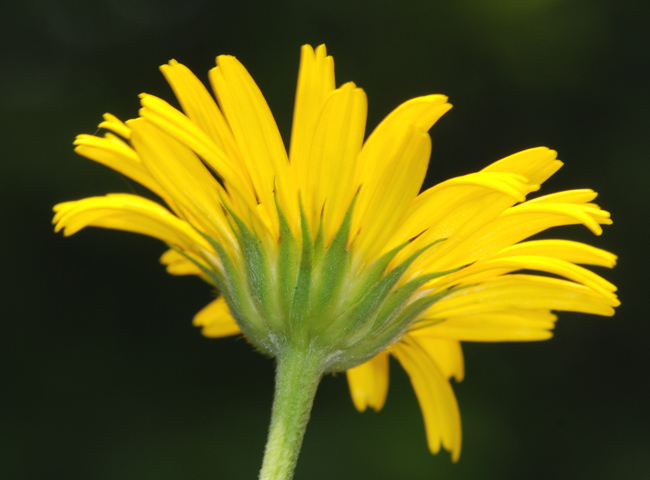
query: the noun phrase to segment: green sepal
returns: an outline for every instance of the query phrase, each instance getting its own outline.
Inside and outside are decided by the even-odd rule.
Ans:
[[[322,228],[322,222],[320,222],[318,230],[312,245],[312,264],[314,268],[320,263],[322,259],[325,252],[326,247],[324,243]]]
[[[378,283],[383,276],[390,263],[401,250],[402,250],[412,242],[407,241],[385,253],[375,260],[358,275],[358,277],[354,279],[354,287],[350,293],[351,303],[357,303],[365,293],[366,286]]]
[[[373,323],[373,320],[380,308],[406,270],[415,260],[420,255],[429,248],[440,241],[436,241],[418,250],[382,277],[381,277],[377,283],[367,283],[363,285],[363,296],[332,324],[330,330],[336,331],[336,340],[349,337],[351,333],[359,328],[370,328]]]
[[[418,315],[431,306],[453,292],[474,286],[475,285],[465,285],[449,287],[437,293],[423,297],[407,305],[396,317],[396,325],[402,325],[403,327],[410,326],[411,323]],[[458,271],[465,267],[458,267],[458,268],[443,272],[438,272],[430,274],[437,276],[432,278],[434,278]],[[431,324],[440,323],[438,322],[434,322]]]
[[[312,283],[312,298],[311,307],[313,314],[326,318],[331,318],[331,312],[339,307],[339,302],[334,300],[339,294],[344,285],[344,280],[349,272],[351,261],[351,257],[348,247],[349,234],[353,210],[357,198],[355,195],[341,224],[324,253],[314,273]]]
[[[209,269],[202,263],[176,246],[168,243],[168,248],[172,249],[188,260],[200,269],[206,274],[208,278],[203,277],[201,278],[210,285],[218,290],[220,284],[223,284],[223,278],[217,274],[217,272]]]
[[[302,238],[302,251],[300,265],[296,285],[295,284],[292,306],[290,316],[290,329],[297,335],[298,332],[307,333],[305,330],[300,328],[301,324],[309,319],[305,318],[309,311],[311,282],[311,277],[313,262],[313,246],[305,214],[301,202],[300,205],[301,230]],[[300,341],[306,339],[300,338],[295,338]]]
[[[273,292],[274,280],[271,273],[270,260],[267,253],[261,244],[262,240],[251,232],[243,221],[233,212],[229,209],[226,210],[235,222],[238,228],[233,230],[242,249],[242,256],[244,261],[247,281],[251,296],[256,305],[259,312],[266,320],[275,324],[278,313],[276,298]]]
[[[448,289],[435,294],[421,298],[412,303],[407,305],[398,315],[385,325],[384,329],[377,332],[373,335],[367,335],[363,336],[357,345],[350,346],[346,351],[345,358],[338,362],[335,362],[329,365],[328,373],[332,373],[346,370],[359,365],[369,360],[382,351],[389,345],[398,340],[414,319],[421,313],[435,303],[450,293],[454,289]],[[372,339],[369,341],[363,341],[368,339]]]
[[[297,283],[300,264],[298,260],[301,254],[299,246],[283,213],[276,203],[279,220],[278,261],[277,262],[277,279],[279,287],[279,300],[281,304],[283,318],[288,318],[291,313],[294,296]]]
[[[435,303],[451,293],[455,289],[446,289],[438,293],[421,298],[405,306],[399,313],[393,321],[386,325],[383,331],[376,332],[377,338],[383,338],[389,341],[397,336],[409,326],[417,316],[430,307]]]
[[[385,272],[391,262],[399,252],[412,242],[412,240],[408,240],[382,255],[366,268],[354,282],[355,286],[350,294],[352,304],[357,303],[364,296],[369,285],[376,285],[384,276]],[[439,239],[430,244],[425,248],[430,248],[446,239]]]
[[[192,225],[195,230],[204,238],[217,253],[222,263],[224,273],[223,277],[216,275],[214,279],[218,279],[218,287],[227,302],[230,312],[242,330],[263,353],[272,354],[272,345],[268,337],[269,330],[264,319],[255,308],[249,291],[239,269],[234,264],[232,260],[225,250],[216,240],[206,233]]]
[[[376,318],[372,327],[369,332],[370,335],[373,335],[383,328],[402,308],[408,301],[411,296],[422,286],[426,283],[436,278],[456,272],[465,267],[456,268],[441,272],[434,272],[417,277],[394,290],[388,297],[382,306]]]

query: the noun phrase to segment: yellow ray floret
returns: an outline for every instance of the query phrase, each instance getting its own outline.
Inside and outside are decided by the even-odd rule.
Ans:
[[[545,309],[532,309],[510,308],[505,310],[471,313],[462,315],[445,317],[444,320],[423,318],[416,324],[410,334],[419,337],[426,337],[464,341],[493,342],[518,341],[536,341],[550,339],[558,316]]]
[[[388,352],[382,352],[370,360],[356,367],[347,370],[347,377],[353,402],[358,411],[363,412],[369,407],[377,411],[381,409],[385,402],[388,390],[389,375]]]
[[[104,138],[88,135],[78,135],[74,142],[76,153],[106,166],[137,182],[158,195],[162,199],[172,208],[174,208],[174,201],[153,177],[143,163],[139,156],[132,147],[114,135],[107,133]]]
[[[304,45],[301,50],[301,56],[293,119],[289,157],[296,181],[301,188],[301,195],[305,208],[310,212],[311,197],[304,187],[310,183],[309,176],[312,169],[312,141],[318,120],[326,100],[335,89],[334,63],[332,57],[327,55],[324,44],[314,49],[308,45]]]
[[[580,224],[587,226],[593,233],[599,234],[603,231],[599,224],[611,224],[610,214],[595,206],[583,203],[569,192],[565,197],[549,195],[502,210],[498,215],[483,222],[476,221],[472,228],[463,229],[462,235],[455,235],[446,242],[436,252],[432,251],[426,268],[433,271],[444,270],[488,258],[504,249],[545,230],[558,226]],[[597,195],[589,190],[590,195],[586,198],[593,198]],[[554,203],[543,203],[549,199]],[[552,200],[558,200],[557,204]]]
[[[169,249],[160,258],[160,263],[166,266],[167,272],[173,275],[183,276],[184,275],[194,275],[202,277],[206,276],[204,269],[210,266],[196,258],[191,261],[184,255],[173,249]],[[204,268],[201,268],[194,262],[200,261]]]
[[[402,341],[391,348],[391,354],[397,358],[410,377],[423,414],[426,430],[428,445],[432,453],[438,453],[441,446],[451,452],[454,462],[459,458],[461,443],[461,431],[460,416],[455,396],[447,379],[440,368],[423,347],[414,339],[408,336]]]
[[[254,186],[258,199],[267,211],[274,225],[273,233],[277,235],[278,230],[275,193],[277,185],[277,202],[293,229],[298,223],[299,216],[298,211],[297,191],[282,140],[270,110],[259,89],[244,67],[238,60],[231,56],[222,55],[217,58],[217,66],[210,71],[210,80],[220,106],[230,126]]]
[[[146,235],[159,239],[168,244],[174,245],[184,250],[199,253],[201,247],[208,248],[208,243],[190,225],[176,217],[163,207],[156,203],[138,196],[126,194],[113,194],[103,197],[92,197],[77,201],[60,203],[54,207],[56,214],[53,220],[56,225],[55,231],[63,230],[67,237],[88,226],[123,230]]]
[[[606,297],[615,298],[616,287],[598,275],[584,268],[574,264],[557,258],[527,255],[519,255],[520,256],[500,257],[481,261],[459,271],[443,277],[428,284],[428,288],[443,288],[453,284],[461,285],[476,284],[518,270],[534,270],[561,276],[585,286]]]
[[[553,239],[547,240],[538,240],[525,242],[510,246],[505,248],[492,258],[519,255],[535,255],[551,257],[573,263],[580,264],[601,266],[611,268],[616,264],[617,256],[609,252],[583,243],[565,240]]]
[[[193,325],[202,327],[202,334],[206,336],[214,338],[235,335],[241,333],[241,330],[230,313],[227,303],[222,296],[213,301],[196,314],[193,320]]]
[[[172,88],[185,114],[192,121],[188,125],[192,130],[187,132],[190,138],[196,135],[195,127],[200,130],[199,138],[211,150],[216,150],[219,157],[224,156],[220,161],[225,161],[232,169],[237,171],[234,175],[240,178],[246,185],[251,185],[249,173],[246,169],[240,152],[229,125],[210,94],[199,79],[186,67],[173,59],[167,64],[159,68]],[[207,135],[213,143],[205,141],[202,134]],[[221,168],[215,168],[216,172],[221,172]]]
[[[314,237],[320,228],[327,245],[339,228],[358,187],[353,183],[355,176],[356,158],[362,146],[367,110],[367,100],[364,92],[352,83],[348,83],[328,95],[313,130],[313,135],[307,151],[302,153],[307,157],[301,159],[301,171],[295,173],[301,175],[301,199]]]
[[[146,119],[152,124],[201,158],[222,180],[230,193],[246,207],[251,210],[256,204],[255,193],[246,170],[242,169],[238,159],[239,155],[229,156],[202,130],[187,117],[159,98],[150,95],[142,94],[140,114],[142,118]]]
[[[224,213],[221,201],[226,195],[223,189],[193,152],[143,119],[139,119],[128,122],[132,130],[132,141],[143,162],[154,178],[175,200],[187,218],[198,223],[198,227],[226,245],[234,245],[234,240]]]
[[[565,280],[521,274],[513,274],[494,278],[481,283],[456,290],[435,304],[423,314],[423,318],[442,319],[461,315],[494,312],[512,308],[561,310],[582,312],[606,316],[614,315],[614,307],[619,305],[619,301],[609,296],[604,296],[587,287]]]
[[[104,121],[97,126],[100,128],[104,128],[126,139],[130,139],[130,134],[131,132],[129,127],[115,116],[109,113],[103,114]]]

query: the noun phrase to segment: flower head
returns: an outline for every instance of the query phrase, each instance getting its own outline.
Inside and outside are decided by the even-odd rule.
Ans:
[[[99,126],[107,131],[104,136],[79,135],[74,143],[79,154],[117,170],[158,195],[163,204],[132,194],[111,194],[56,205],[55,226],[68,236],[88,226],[125,230],[156,237],[170,246],[160,259],[172,275],[198,275],[218,289],[220,296],[195,316],[194,321],[209,338],[243,333],[259,350],[279,357],[286,348],[303,348],[320,357],[323,371],[346,371],[356,409],[381,409],[388,391],[388,356],[396,358],[409,374],[423,412],[430,450],[437,453],[442,446],[458,458],[461,442],[460,417],[449,379],[463,379],[464,369],[460,341],[530,341],[550,338],[558,309],[610,316],[618,304],[612,284],[580,265],[614,266],[615,255],[581,243],[558,239],[526,240],[556,225],[583,224],[598,236],[611,217],[592,202],[596,195],[592,190],[574,190],[526,199],[563,165],[552,150],[534,147],[497,161],[479,172],[450,179],[420,193],[432,148],[428,130],[451,107],[441,94],[410,99],[391,112],[364,142],[367,103],[365,93],[352,82],[335,87],[333,61],[323,47],[303,46],[290,147],[288,155],[266,101],[247,71],[234,57],[220,56],[208,76],[217,101],[186,67],[173,60],[161,68],[182,107],[182,112],[159,98],[143,93],[139,118],[124,123],[108,113]]]

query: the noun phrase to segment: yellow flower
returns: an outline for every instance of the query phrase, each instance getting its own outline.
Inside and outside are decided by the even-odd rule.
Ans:
[[[193,322],[210,338],[243,333],[256,347],[271,355],[280,355],[287,345],[307,345],[322,356],[322,371],[346,371],[355,408],[381,410],[388,390],[388,356],[396,357],[410,377],[424,416],[429,449],[436,454],[442,446],[457,460],[461,445],[460,415],[449,379],[463,379],[464,369],[460,341],[527,341],[549,339],[557,317],[551,311],[564,310],[610,316],[618,304],[613,285],[579,264],[612,267],[617,258],[611,253],[580,243],[556,239],[526,240],[554,226],[582,224],[599,236],[602,224],[610,224],[610,214],[592,203],[597,194],[585,188],[526,199],[562,165],[552,150],[534,147],[495,162],[479,172],[447,180],[420,193],[432,147],[427,131],[451,107],[441,94],[410,99],[387,116],[364,142],[367,107],[365,92],[350,82],[335,88],[333,60],[323,47],[303,46],[289,155],[261,92],[243,66],[232,56],[220,56],[208,75],[218,102],[186,67],[174,61],[161,67],[182,108],[182,113],[157,97],[142,94],[139,118],[124,123],[108,113],[103,118],[104,137],[80,135],[75,142],[76,152],[124,174],[158,195],[167,207],[134,194],[113,194],[57,204],[55,226],[68,236],[88,226],[126,230],[159,238],[171,248],[160,258],[170,274],[199,276],[220,289],[221,295],[196,315]]]

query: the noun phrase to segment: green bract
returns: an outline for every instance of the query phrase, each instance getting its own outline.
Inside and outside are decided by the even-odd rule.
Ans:
[[[355,203],[354,199],[341,225],[329,245],[324,245],[320,233],[313,240],[306,226],[307,222],[301,208],[301,238],[295,238],[279,208],[280,232],[276,251],[267,251],[260,240],[236,214],[228,211],[241,253],[241,261],[231,258],[218,243],[204,232],[200,232],[218,253],[221,265],[212,264],[210,269],[195,261],[225,298],[231,313],[249,340],[263,352],[272,356],[280,356],[287,348],[318,353],[321,358],[323,372],[338,372],[360,365],[395,342],[420,313],[450,292],[452,287],[432,294],[420,289],[428,281],[457,270],[426,274],[400,284],[403,274],[417,257],[445,239],[440,239],[419,250],[390,270],[388,265],[409,241],[380,256],[370,264],[353,268],[352,247],[349,243],[350,225]]]

